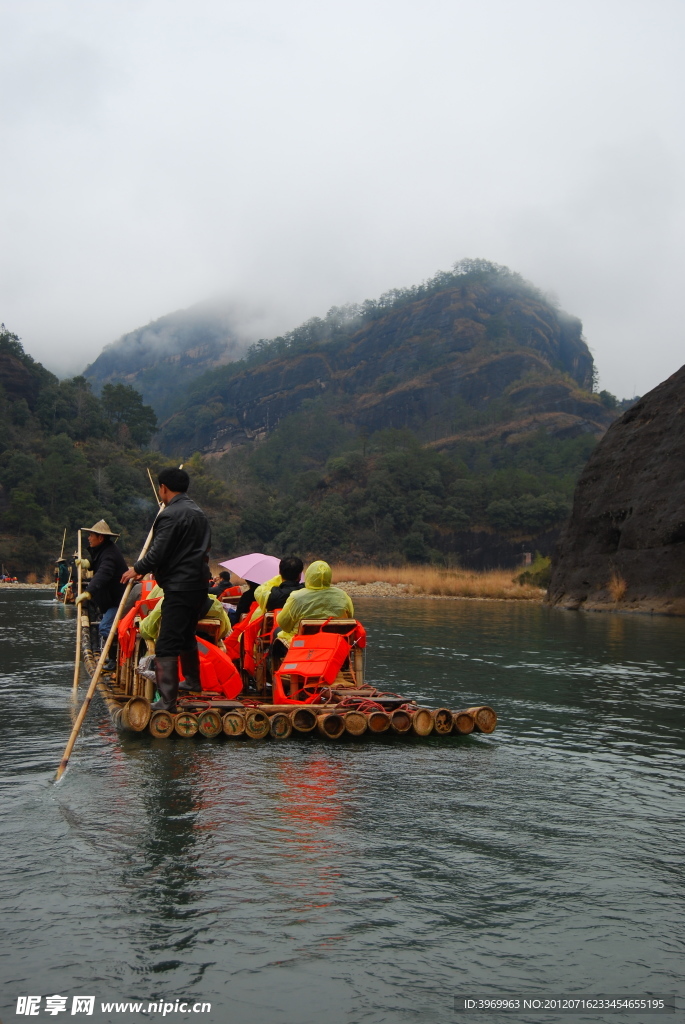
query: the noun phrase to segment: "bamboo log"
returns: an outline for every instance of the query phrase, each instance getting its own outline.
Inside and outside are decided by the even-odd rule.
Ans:
[[[362,736],[367,730],[368,724],[366,715],[361,712],[355,711],[349,711],[344,716],[345,729],[350,734],[354,736]]]
[[[317,715],[313,709],[308,707],[301,707],[290,710],[290,719],[293,727],[297,732],[304,733],[310,732],[316,728],[317,720]]]
[[[368,716],[368,727],[371,732],[380,733],[387,731],[390,727],[390,717],[387,713],[380,711],[373,711]]]
[[[424,737],[430,735],[434,727],[434,723],[431,711],[425,708],[418,708],[412,715],[412,727],[414,732],[419,736]]]
[[[258,709],[249,709],[245,716],[245,732],[250,738],[257,739],[262,739],[266,737],[270,730],[270,722],[268,716]]]
[[[175,717],[174,727],[177,734],[185,738],[189,738],[195,735],[198,731],[198,720],[197,716],[189,712],[179,712]]]
[[[265,704],[259,704],[258,709],[268,715],[279,713],[289,713],[294,710],[303,709],[309,709],[314,713],[322,713],[327,710],[330,710],[330,707],[322,705],[290,704]]]
[[[174,731],[174,715],[166,710],[159,710],[152,713],[148,727],[152,736],[159,739],[167,739]]]
[[[460,734],[465,735],[469,734],[474,730],[475,724],[473,715],[466,711],[461,711],[453,713],[453,723],[454,731]]]
[[[412,715],[407,711],[398,709],[390,714],[390,723],[391,727],[396,733],[403,734],[409,732],[412,727]]]
[[[339,738],[345,732],[345,719],[341,715],[333,713],[320,715],[317,719],[317,727],[322,736],[333,739]]]
[[[86,696],[73,727],[61,761],[56,772],[55,781],[59,781],[68,765],[72,750],[91,702],[105,662],[108,658],[110,649],[124,608],[128,599],[133,584],[132,580],[127,583],[108,636],[92,677]],[[154,527],[153,523],[142,549],[139,558],[142,558],[147,551],[152,539]]]
[[[488,734],[493,732],[497,724],[497,716],[494,710],[488,706],[478,706],[467,709],[470,714],[474,717],[476,731],[479,731]]]
[[[242,736],[245,732],[245,718],[243,714],[235,711],[229,711],[223,717],[222,723],[224,734],[231,737],[237,737]]]
[[[286,739],[291,735],[293,727],[290,717],[286,714],[282,713],[277,713],[270,717],[270,735],[276,739]]]
[[[440,708],[433,711],[432,714],[435,732],[441,735],[446,735],[453,731],[453,719],[452,712],[448,709]]]
[[[353,655],[352,659],[355,677],[357,686],[360,687],[364,685],[364,652],[356,646],[353,651]]]
[[[137,696],[129,700],[124,707],[121,716],[121,721],[122,727],[138,732],[144,731],[148,725],[151,715],[151,710],[149,702],[145,698]]]
[[[76,605],[76,615],[77,619],[76,628],[76,648],[75,663],[73,681],[73,692],[77,691],[79,682],[82,633],[82,610],[80,605]],[[77,568],[77,596],[81,596],[82,586],[82,569],[80,563]],[[80,529],[77,536],[77,556],[80,562],[82,555],[82,537]]]
[[[208,738],[213,738],[219,735],[222,731],[222,720],[218,711],[209,707],[198,716],[198,730],[200,734]]]

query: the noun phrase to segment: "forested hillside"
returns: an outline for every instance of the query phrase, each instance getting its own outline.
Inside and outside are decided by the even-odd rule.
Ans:
[[[577,319],[562,312],[534,287],[504,268],[478,260],[465,261],[421,286],[392,293],[359,306],[331,310],[326,319],[312,319],[286,336],[254,345],[243,360],[219,368],[191,383],[185,403],[162,427],[158,441],[165,451],[176,455],[199,450],[230,485],[241,511],[235,541],[240,546],[364,559],[458,562],[481,567],[513,564],[523,550],[550,551],[569,509],[574,483],[597,439],[616,415],[613,396],[593,393],[594,364]]]
[[[255,344],[240,361],[216,366],[188,384],[188,361],[204,358],[176,333],[177,356],[157,366],[142,329],[125,344],[107,349],[88,371],[102,386],[97,396],[84,376],[61,382],[25,353],[17,337],[4,330],[0,338],[0,555],[8,568],[40,570],[57,556],[63,528],[73,529],[103,516],[122,533],[122,547],[135,555],[155,509],[145,467],[191,461],[192,495],[207,508],[213,523],[215,556],[250,550],[386,562],[433,562],[477,567],[514,566],[524,551],[550,553],[570,508],[574,485],[598,438],[621,410],[611,394],[593,392],[594,366],[579,320],[564,313],[534,287],[505,268],[474,259],[421,285],[351,307],[337,308],[279,338]],[[146,373],[153,386],[184,397],[156,434],[156,415],[138,391]]]
[[[122,531],[121,546],[129,554],[136,555],[156,509],[145,467],[155,468],[170,462],[157,451],[143,450],[156,430],[156,416],[132,387],[120,384],[105,385],[100,398],[96,397],[84,377],[61,381],[25,353],[17,335],[0,328],[0,560],[8,571],[23,574],[31,571],[41,574],[59,554],[63,531],[67,527],[69,554],[73,548],[76,530],[104,517],[114,529]],[[206,474],[199,458],[192,466],[194,494],[206,505],[214,521],[215,534],[221,542],[229,503],[225,485]]]

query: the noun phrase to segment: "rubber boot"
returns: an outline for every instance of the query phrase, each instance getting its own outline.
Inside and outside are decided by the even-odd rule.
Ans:
[[[116,636],[114,637],[108,653],[108,658],[103,666],[103,671],[115,672],[117,667],[117,660],[118,644]],[[103,638],[102,643],[104,645],[106,638]]]
[[[160,699],[151,705],[152,711],[161,710],[175,712],[179,685],[178,666],[178,656],[172,656],[162,657],[156,656],[155,661],[155,675],[157,689],[160,695]]]
[[[197,644],[194,647],[180,653],[180,664],[182,672],[185,678],[179,685],[179,693],[183,695],[190,693],[196,693],[201,692],[200,665]]]

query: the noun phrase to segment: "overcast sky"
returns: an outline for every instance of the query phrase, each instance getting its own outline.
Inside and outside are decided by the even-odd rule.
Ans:
[[[28,351],[57,372],[77,372],[120,334],[207,297],[226,295],[263,311],[258,332],[275,333],[341,303],[374,297],[389,288],[417,283],[465,255],[504,263],[558,297],[562,307],[581,318],[604,386],[622,396],[643,393],[685,363],[681,304],[684,248],[683,55],[685,16],[684,0],[226,0],[0,0],[2,126],[0,319],[21,336]]]

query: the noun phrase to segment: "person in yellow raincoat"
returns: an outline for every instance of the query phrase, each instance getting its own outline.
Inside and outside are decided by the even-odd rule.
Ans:
[[[324,561],[318,560],[310,564],[305,573],[305,588],[293,592],[288,598],[284,606],[277,616],[277,624],[280,628],[276,638],[287,648],[297,631],[300,621],[307,618],[354,618],[354,607],[351,599],[347,593],[339,588],[331,585],[332,573],[330,566]]]
[[[148,615],[140,621],[139,627],[141,636],[147,641],[155,642],[159,636],[162,608],[164,598],[162,597]],[[208,599],[212,601],[211,608],[201,617],[212,619],[218,619],[221,623],[221,628],[218,639],[223,639],[231,630],[230,621],[221,603],[213,596],[209,594]],[[161,589],[155,587],[149,597],[157,596]]]

